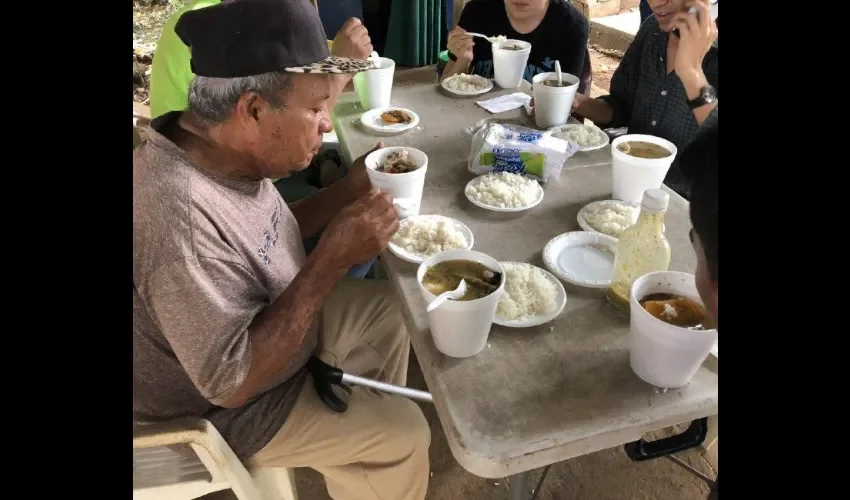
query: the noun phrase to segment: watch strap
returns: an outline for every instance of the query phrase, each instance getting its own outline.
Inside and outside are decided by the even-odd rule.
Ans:
[[[713,102],[716,98],[716,92],[714,88],[709,84],[702,88],[701,88],[697,97],[691,100],[687,101],[690,109],[695,109],[709,103]]]

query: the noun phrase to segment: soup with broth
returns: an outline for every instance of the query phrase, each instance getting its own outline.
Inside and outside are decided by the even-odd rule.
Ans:
[[[658,159],[667,157],[672,154],[669,150],[660,145],[644,141],[626,141],[618,145],[617,148],[621,152],[634,157],[650,159]]]
[[[478,299],[485,297],[497,290],[501,282],[501,274],[478,262],[467,260],[451,260],[436,264],[427,270],[422,279],[423,286],[431,293],[436,296],[457,289],[462,279],[466,281],[466,292],[458,301],[466,301]]]
[[[667,293],[654,293],[646,296],[638,302],[649,314],[664,322],[676,326],[696,330],[716,329],[705,307],[690,298]]]

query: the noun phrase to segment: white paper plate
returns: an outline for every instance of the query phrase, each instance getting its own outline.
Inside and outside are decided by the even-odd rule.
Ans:
[[[493,322],[498,325],[516,328],[524,328],[542,325],[551,321],[560,315],[566,305],[567,299],[566,292],[562,283],[557,278],[547,271],[531,264],[516,262],[500,262],[503,266],[506,264],[518,264],[538,269],[543,273],[543,275],[556,287],[555,306],[550,312],[543,315],[531,317],[525,319],[512,321],[500,319],[497,312],[494,316]]]
[[[578,286],[593,288],[609,288],[617,246],[617,239],[599,232],[577,231],[562,234],[549,241],[543,251],[543,259],[546,266],[551,272],[561,279]]]
[[[361,115],[360,120],[361,124],[368,129],[377,132],[391,134],[400,133],[414,128],[419,124],[420,118],[416,113],[409,109],[398,107],[388,107],[384,108],[378,108],[366,111]],[[381,118],[381,114],[392,110],[397,110],[405,112],[411,117],[411,122],[404,124],[389,124],[384,122]]]
[[[579,146],[579,152],[585,152],[597,150],[607,146],[610,142],[609,136],[602,131],[602,136],[604,137],[604,141],[595,145],[591,146],[583,147]],[[553,134],[557,132],[561,132],[580,127],[586,126],[582,124],[574,124],[569,124],[557,126],[551,128],[547,130],[547,133]]]
[[[454,226],[462,233],[467,245],[461,249],[469,250],[473,248],[474,238],[472,231],[464,224],[458,220],[443,216],[437,215],[415,215],[403,219],[400,223],[400,227],[417,221],[426,220],[443,220],[455,225]],[[398,257],[408,262],[419,264],[431,256],[429,255],[417,255],[406,251],[396,244],[391,240],[388,245],[389,250]]]
[[[464,189],[464,193],[468,200],[475,205],[484,209],[497,212],[519,212],[531,209],[541,203],[544,196],[544,192],[542,187],[538,182],[537,184],[539,191],[539,195],[536,200],[527,206],[506,208],[488,205],[472,198],[467,191],[469,187],[478,182],[483,176],[475,178],[468,182]]]
[[[640,205],[631,204],[621,200],[602,200],[590,203],[582,208],[577,215],[577,221],[580,227],[586,231],[595,232],[602,234],[607,234],[597,230],[589,224],[585,218],[585,213],[588,208],[606,204],[619,204],[631,206],[638,209],[635,218],[635,224],[637,221],[638,216],[639,218]],[[666,232],[666,224],[662,223],[662,232]],[[614,237],[615,239],[619,239],[612,235],[607,235]]]
[[[493,87],[493,83],[491,80],[481,77],[477,75],[472,75],[486,81],[488,85],[480,90],[471,90],[465,91],[452,89],[447,86],[447,81],[455,79],[459,79],[461,75],[454,75],[448,78],[447,78],[440,83],[443,89],[452,94],[460,96],[475,96],[483,94],[490,91]]]
[[[585,214],[588,209],[606,205],[621,205],[630,206],[637,209],[633,223],[636,222],[639,215],[639,211],[640,207],[620,200],[602,200],[593,202],[586,205],[577,213],[577,221],[580,227],[586,231],[593,232],[598,232],[602,234],[607,234],[597,230],[589,224],[585,218]],[[618,237],[608,234],[616,239]]]

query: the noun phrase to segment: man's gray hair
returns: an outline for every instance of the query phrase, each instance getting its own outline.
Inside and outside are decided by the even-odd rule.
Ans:
[[[197,76],[191,81],[188,97],[188,108],[194,116],[207,125],[214,125],[222,122],[232,113],[240,97],[249,92],[256,92],[272,105],[276,109],[284,106],[281,92],[290,89],[292,81],[292,75],[285,72],[272,72],[253,76],[233,78],[221,78]]]

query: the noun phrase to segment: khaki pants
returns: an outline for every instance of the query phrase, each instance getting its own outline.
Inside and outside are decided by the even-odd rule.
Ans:
[[[284,425],[270,443],[251,459],[252,466],[311,467],[324,475],[330,496],[336,500],[421,500],[425,498],[429,475],[428,449],[430,444],[430,429],[419,407],[407,399],[354,386],[350,395],[342,391],[336,391],[348,404],[348,410],[341,414],[333,412],[320,401],[313,385],[312,379],[308,379]],[[322,360],[347,372],[405,386],[409,352],[409,341],[395,296],[388,281],[343,280],[330,295],[320,315],[318,355]]]

